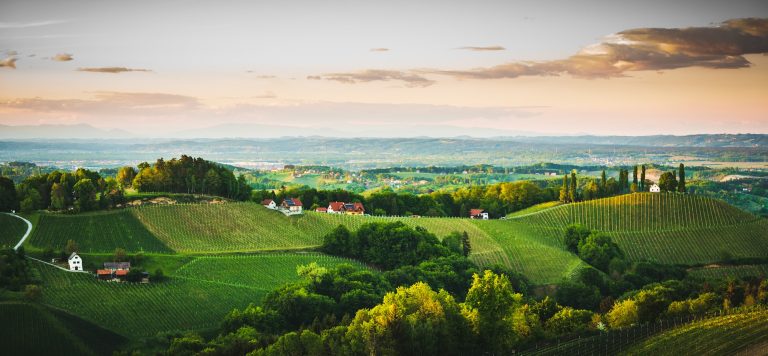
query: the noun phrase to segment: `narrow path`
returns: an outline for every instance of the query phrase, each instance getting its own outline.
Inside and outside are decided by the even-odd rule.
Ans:
[[[27,230],[26,232],[18,243],[14,246],[14,250],[18,250],[19,246],[20,248],[24,242],[29,236],[31,233],[33,227],[31,222],[25,218],[15,214],[2,212],[4,214],[12,216],[13,216],[22,220],[27,224]]]
[[[27,226],[27,231],[16,245],[15,244],[14,250],[18,250],[18,248],[22,246],[25,241],[31,233],[33,226],[31,222],[25,218],[15,214],[2,212],[4,214],[16,217],[26,222]],[[29,256],[25,256],[28,258],[44,264],[46,264],[67,272],[84,273],[90,273],[86,271],[72,271],[68,269],[62,267],[36,258]]]

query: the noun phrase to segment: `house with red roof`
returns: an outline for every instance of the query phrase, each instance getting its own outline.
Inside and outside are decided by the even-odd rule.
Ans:
[[[343,202],[333,201],[335,202],[330,202],[328,207],[327,208],[327,213],[336,213],[340,214],[344,213],[344,207],[345,203]]]
[[[301,214],[303,209],[303,204],[299,199],[295,198],[287,198],[283,200],[281,206],[281,210],[290,214]]]
[[[277,205],[273,199],[264,199],[261,203],[264,207],[270,209],[275,210],[277,209]]]
[[[469,215],[471,219],[477,219],[488,220],[489,218],[489,213],[483,209],[471,209]]]

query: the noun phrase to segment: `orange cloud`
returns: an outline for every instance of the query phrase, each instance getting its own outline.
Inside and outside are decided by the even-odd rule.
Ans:
[[[122,67],[91,67],[89,68],[78,68],[77,71],[89,72],[102,73],[111,73],[115,74],[125,72],[152,72],[151,70],[145,69],[137,69]]]
[[[73,54],[61,53],[60,54],[56,54],[54,57],[50,58],[55,61],[70,61],[74,59],[72,55]]]
[[[344,73],[330,73],[317,76],[308,76],[307,79],[324,79],[349,84],[378,81],[403,81],[407,87],[426,87],[435,83],[435,82],[413,72],[390,70],[369,69],[363,71]]]
[[[10,57],[0,61],[0,67],[5,67],[13,69],[16,69],[16,65],[15,64],[17,60],[18,59],[14,57]]]
[[[506,50],[506,48],[502,46],[467,46],[463,47],[457,48],[462,50],[479,51],[502,51]]]

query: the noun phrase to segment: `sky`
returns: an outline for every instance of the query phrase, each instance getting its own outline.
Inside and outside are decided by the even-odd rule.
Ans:
[[[0,4],[0,125],[60,125],[83,124],[126,131],[143,137],[202,136],[279,136],[292,133],[334,136],[378,136],[629,135],[723,133],[768,133],[768,4],[765,0],[523,1],[338,1],[334,0],[226,1],[3,0]]]

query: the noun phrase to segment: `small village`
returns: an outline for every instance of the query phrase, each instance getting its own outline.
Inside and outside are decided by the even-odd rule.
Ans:
[[[150,282],[149,273],[144,271],[134,272],[135,276],[136,277],[130,278],[131,266],[131,262],[103,262],[103,269],[97,269],[94,274],[97,279],[101,281],[114,282],[128,282],[132,279],[137,282],[145,284]],[[75,252],[72,252],[67,259],[67,266],[69,271],[74,272],[83,272],[90,273],[85,270],[82,257]],[[52,265],[59,265],[59,260],[54,258],[50,261]]]

